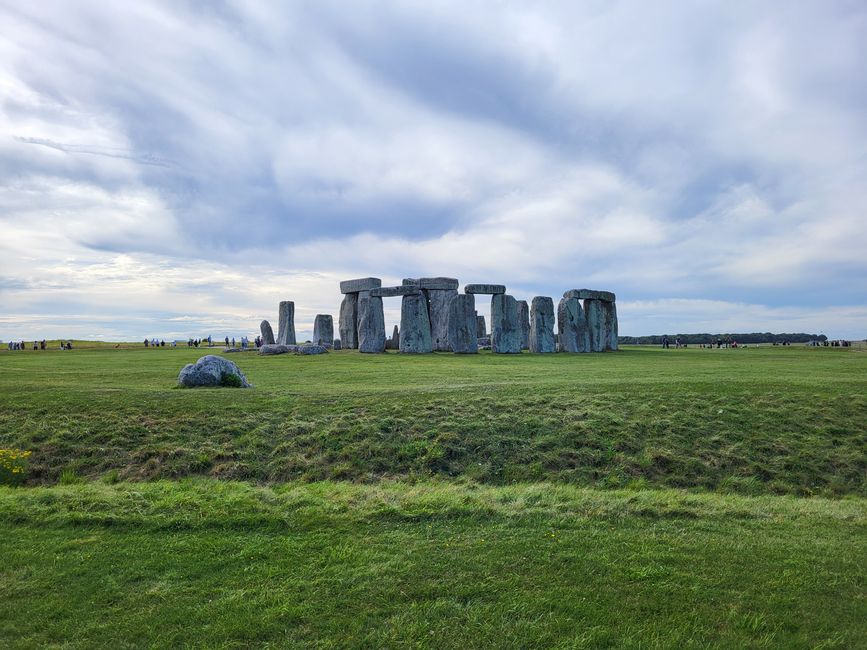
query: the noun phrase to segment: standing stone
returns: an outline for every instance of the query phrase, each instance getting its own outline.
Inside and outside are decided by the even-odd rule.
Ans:
[[[339,319],[338,324],[340,338],[345,349],[358,349],[358,343],[357,333],[358,325],[358,293],[350,293],[345,295],[340,307]]]
[[[558,351],[576,353],[589,351],[590,346],[588,329],[583,309],[578,298],[564,298],[559,301],[557,316],[558,324],[559,342]]]
[[[432,345],[435,351],[451,351],[448,333],[449,306],[452,300],[458,295],[456,289],[425,289],[428,298]]]
[[[505,294],[496,294],[492,296],[491,305],[492,331],[491,344],[493,353],[508,354],[516,354],[521,352],[521,330],[518,318],[518,309],[517,302],[513,296]]]
[[[385,325],[382,298],[371,296],[369,291],[361,291],[358,295],[358,348],[361,353],[382,353],[385,349]]]
[[[448,338],[452,351],[458,354],[473,354],[478,352],[477,322],[475,308],[475,297],[471,294],[461,294],[453,297],[449,305],[448,330]]]
[[[536,296],[532,300],[530,311],[530,318],[529,347],[530,351],[536,353],[552,353],[556,351],[554,328],[555,321],[553,300],[549,297]]]
[[[313,343],[325,346],[330,348],[333,344],[334,338],[333,319],[331,315],[317,314],[314,321],[313,339]]]
[[[267,320],[263,320],[260,324],[260,330],[263,344],[270,345],[275,344],[275,340],[272,328],[270,324]]]
[[[333,350],[338,351],[342,349],[342,343],[341,339],[334,339],[333,344]]]
[[[391,349],[398,350],[400,344],[399,333],[399,329],[397,325],[395,325],[392,332],[391,341]]]
[[[476,314],[477,328],[477,337],[482,338],[487,336],[487,329],[486,327],[485,316]]]
[[[280,301],[279,306],[278,333],[276,343],[284,345],[292,345],[296,344],[296,337],[294,325],[294,301]]]
[[[588,298],[584,300],[583,306],[589,335],[589,350],[592,352],[601,352],[605,350],[608,343],[605,331],[605,313],[604,304],[601,300]]]
[[[521,349],[524,350],[529,349],[529,331],[530,327],[529,316],[529,307],[527,301],[523,300],[517,302],[518,312],[518,319],[521,332]]]
[[[604,302],[603,305],[605,311],[604,330],[604,335],[606,342],[606,349],[614,351],[618,350],[618,321],[616,309],[616,302]]]
[[[413,295],[406,295],[402,298],[401,315],[399,334],[399,349],[401,353],[428,353],[433,351],[427,301],[423,293]]]

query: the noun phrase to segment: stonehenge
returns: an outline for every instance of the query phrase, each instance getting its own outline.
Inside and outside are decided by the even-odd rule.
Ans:
[[[417,292],[413,294],[404,295],[402,299],[401,312],[401,322],[399,332],[399,352],[413,354],[428,353],[432,351],[431,326],[429,318],[427,301],[423,293]]]
[[[491,322],[492,326],[491,341],[492,352],[499,354],[519,354],[521,350],[521,331],[518,314],[518,307],[517,302],[513,296],[505,294],[493,294],[491,302]]]
[[[464,292],[468,294],[487,294],[492,295],[505,294],[506,289],[505,285],[487,284],[470,284],[465,285]]]
[[[345,295],[341,304],[338,321],[339,336],[345,349],[358,349],[357,328],[358,300],[358,293],[351,293]]]
[[[534,353],[556,353],[556,347],[554,331],[555,318],[553,300],[549,297],[537,296],[532,299],[530,310],[529,350]]]
[[[385,349],[385,325],[382,298],[378,296],[371,296],[369,290],[358,292],[358,319],[357,323],[358,339],[358,350],[363,353],[382,353]]]
[[[475,298],[473,294],[460,294],[454,296],[449,305],[448,324],[448,340],[452,351],[457,354],[473,354],[478,352],[478,337],[477,333],[478,325],[475,309]]]
[[[519,327],[521,332],[521,349],[525,350],[529,349],[529,330],[530,326],[529,319],[529,307],[527,301],[522,300],[517,302]]]
[[[559,341],[558,352],[581,353],[590,351],[590,344],[588,328],[584,310],[579,299],[574,297],[568,298],[564,297],[558,304],[557,320]]]
[[[286,345],[292,345],[296,344],[296,338],[294,324],[294,302],[290,301],[281,301],[279,305],[278,330],[276,341],[277,344]]]
[[[487,331],[485,317],[481,315],[476,314],[477,328],[477,337],[482,338],[487,335]]]
[[[333,323],[333,319],[331,315],[317,314],[314,321],[313,343],[329,348],[333,347],[334,336]]]
[[[275,344],[275,340],[272,328],[270,324],[267,320],[263,320],[260,324],[260,331],[263,344],[271,344],[271,345]]]

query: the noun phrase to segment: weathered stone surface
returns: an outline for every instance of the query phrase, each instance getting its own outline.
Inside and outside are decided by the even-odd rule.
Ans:
[[[403,286],[417,286],[422,289],[429,290],[458,290],[459,282],[456,278],[440,277],[428,277],[426,278],[407,278],[403,279]]]
[[[345,295],[341,304],[338,323],[339,335],[344,348],[349,349],[357,349],[358,345],[357,333],[358,323],[358,294],[353,293]]]
[[[314,321],[313,343],[327,347],[331,347],[334,339],[333,316],[324,314],[317,314]]]
[[[437,289],[424,290],[428,298],[428,305],[430,321],[432,346],[435,351],[451,351],[448,335],[449,304],[458,295],[456,289],[441,290]]]
[[[310,344],[304,344],[306,345],[297,346],[296,352],[297,354],[306,355],[323,354],[328,352],[328,348],[324,345]]]
[[[616,309],[616,302],[603,302],[602,304],[605,311],[604,328],[604,337],[606,341],[606,349],[615,351],[618,350],[618,321]]]
[[[194,364],[187,364],[180,372],[178,378],[178,385],[185,387],[216,387],[220,386],[249,388],[251,385],[243,373],[234,362],[214,355],[206,355],[197,360]]]
[[[521,352],[521,331],[518,319],[518,311],[517,302],[513,296],[504,294],[494,294],[491,301],[491,319],[492,323],[491,348],[494,353],[505,354],[515,354]]]
[[[496,295],[505,294],[506,289],[505,285],[489,284],[466,284],[463,291],[468,294],[481,294]]]
[[[527,302],[523,300],[521,301],[517,301],[519,326],[521,330],[521,349],[524,350],[529,349],[529,332],[530,328],[529,315],[529,306]]]
[[[477,329],[477,324],[475,308],[475,297],[471,294],[460,294],[453,297],[449,303],[448,328],[448,340],[452,351],[458,354],[473,354],[478,352]]]
[[[427,298],[422,293],[414,295],[403,296],[401,310],[401,319],[399,333],[399,349],[401,353],[410,353],[415,354],[432,352],[431,330],[428,312]]]
[[[485,318],[483,315],[476,315],[477,327],[477,337],[483,337],[487,336],[487,330]]]
[[[359,293],[363,291],[369,291],[376,288],[380,288],[382,284],[381,279],[372,277],[340,281],[340,291],[344,294]]]
[[[599,300],[606,302],[615,302],[615,294],[611,292],[585,289],[573,289],[565,292],[563,295],[564,299],[576,298],[580,300],[590,299]]]
[[[275,344],[275,340],[272,328],[270,324],[267,320],[263,320],[260,324],[260,331],[262,339],[263,344]]]
[[[477,338],[478,349],[491,349],[491,338],[487,336]]]
[[[371,297],[369,291],[363,291],[358,293],[358,348],[361,353],[382,353],[385,349],[385,329],[383,305],[380,297]]]
[[[341,339],[334,339],[333,342],[332,346],[335,351],[338,351],[342,349],[342,343]]]
[[[530,311],[530,321],[529,348],[532,353],[556,353],[556,347],[554,330],[555,320],[553,299],[549,297],[537,296],[532,299]]]
[[[296,337],[294,323],[294,313],[295,307],[293,301],[280,301],[279,306],[278,333],[277,334],[276,343],[286,345],[296,344]]]
[[[387,349],[399,350],[399,329],[397,325],[395,325],[391,336],[387,342]]]
[[[403,286],[389,287],[385,287],[371,290],[369,295],[376,297],[394,297],[408,295],[414,295],[421,292],[421,288],[414,285],[401,285]]]
[[[258,354],[265,356],[284,354],[296,351],[298,346],[294,345],[274,344],[266,344],[259,347]]]
[[[559,301],[557,316],[558,326],[558,351],[576,353],[589,351],[589,334],[583,308],[578,298],[564,298]]]
[[[607,346],[605,331],[605,312],[602,301],[594,299],[586,299],[583,304],[585,317],[587,324],[589,339],[589,351],[594,352],[601,352],[605,350]]]

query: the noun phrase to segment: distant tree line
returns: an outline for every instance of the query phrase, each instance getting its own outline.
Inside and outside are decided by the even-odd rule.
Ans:
[[[787,342],[792,343],[804,343],[815,340],[822,342],[827,341],[827,336],[818,334],[800,333],[783,333],[777,334],[767,332],[763,333],[736,333],[714,334],[707,333],[654,335],[633,337],[634,336],[618,336],[619,344],[634,345],[639,344],[662,344],[663,336],[667,336],[670,341],[674,342],[675,338],[680,338],[682,343],[691,344],[712,343],[718,340],[727,341],[735,341],[740,344],[777,343]]]

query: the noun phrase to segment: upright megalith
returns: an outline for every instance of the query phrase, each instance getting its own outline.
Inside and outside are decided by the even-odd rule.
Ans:
[[[278,333],[275,343],[285,345],[292,345],[296,344],[296,337],[294,323],[294,313],[295,307],[293,301],[280,301],[279,306]]]
[[[382,298],[371,296],[369,291],[360,291],[358,295],[358,348],[361,353],[382,353],[385,349],[385,325]]]
[[[263,320],[260,324],[260,331],[263,344],[270,345],[275,344],[275,339],[272,328],[268,320]]]
[[[478,352],[477,322],[475,308],[475,297],[471,294],[460,294],[454,296],[449,304],[448,325],[448,339],[453,352],[459,354],[473,354]]]
[[[358,339],[357,335],[358,325],[358,293],[350,293],[345,295],[341,304],[338,323],[339,333],[343,348],[348,349],[358,349]]]
[[[404,295],[402,299],[401,312],[401,319],[399,331],[399,349],[401,353],[419,354],[433,352],[427,300],[423,293],[419,293]]]
[[[618,350],[618,326],[616,310],[616,297],[613,292],[607,291],[584,289],[573,289],[564,293],[564,299],[578,299],[584,301],[583,306],[588,329],[589,343],[589,349],[593,351]]]
[[[555,320],[553,299],[549,297],[537,296],[532,299],[530,311],[529,351],[536,353],[552,353],[556,352],[554,328]]]
[[[606,311],[604,307],[604,303],[600,300],[592,299],[585,299],[583,304],[589,337],[589,350],[592,352],[601,352],[605,350],[608,345],[608,337],[605,331],[605,325]]]
[[[313,339],[313,343],[329,348],[333,346],[334,337],[333,318],[331,315],[321,314],[317,314],[314,321]]]
[[[609,302],[602,302],[605,313],[604,326],[604,334],[606,341],[606,349],[614,351],[618,350],[618,321],[616,309],[616,302],[613,301]]]
[[[568,352],[573,353],[588,352],[590,348],[589,334],[583,308],[578,298],[564,298],[559,301],[557,316],[559,341],[558,348],[560,352]]]
[[[449,335],[449,308],[452,301],[458,294],[456,289],[429,289],[424,291],[427,294],[431,329],[431,338],[434,351],[451,351]]]
[[[521,331],[518,316],[518,309],[517,302],[513,296],[505,294],[494,294],[491,301],[491,319],[492,323],[491,348],[494,353],[507,354],[516,354],[521,352]]]
[[[529,349],[529,332],[530,328],[529,315],[529,306],[526,300],[517,301],[519,327],[521,331],[521,349],[524,350]]]
[[[387,339],[386,344],[386,349],[391,350],[399,350],[399,328],[395,324],[391,337]]]
[[[476,329],[477,337],[482,338],[487,336],[487,330],[485,316],[476,314],[476,321],[477,325]]]

